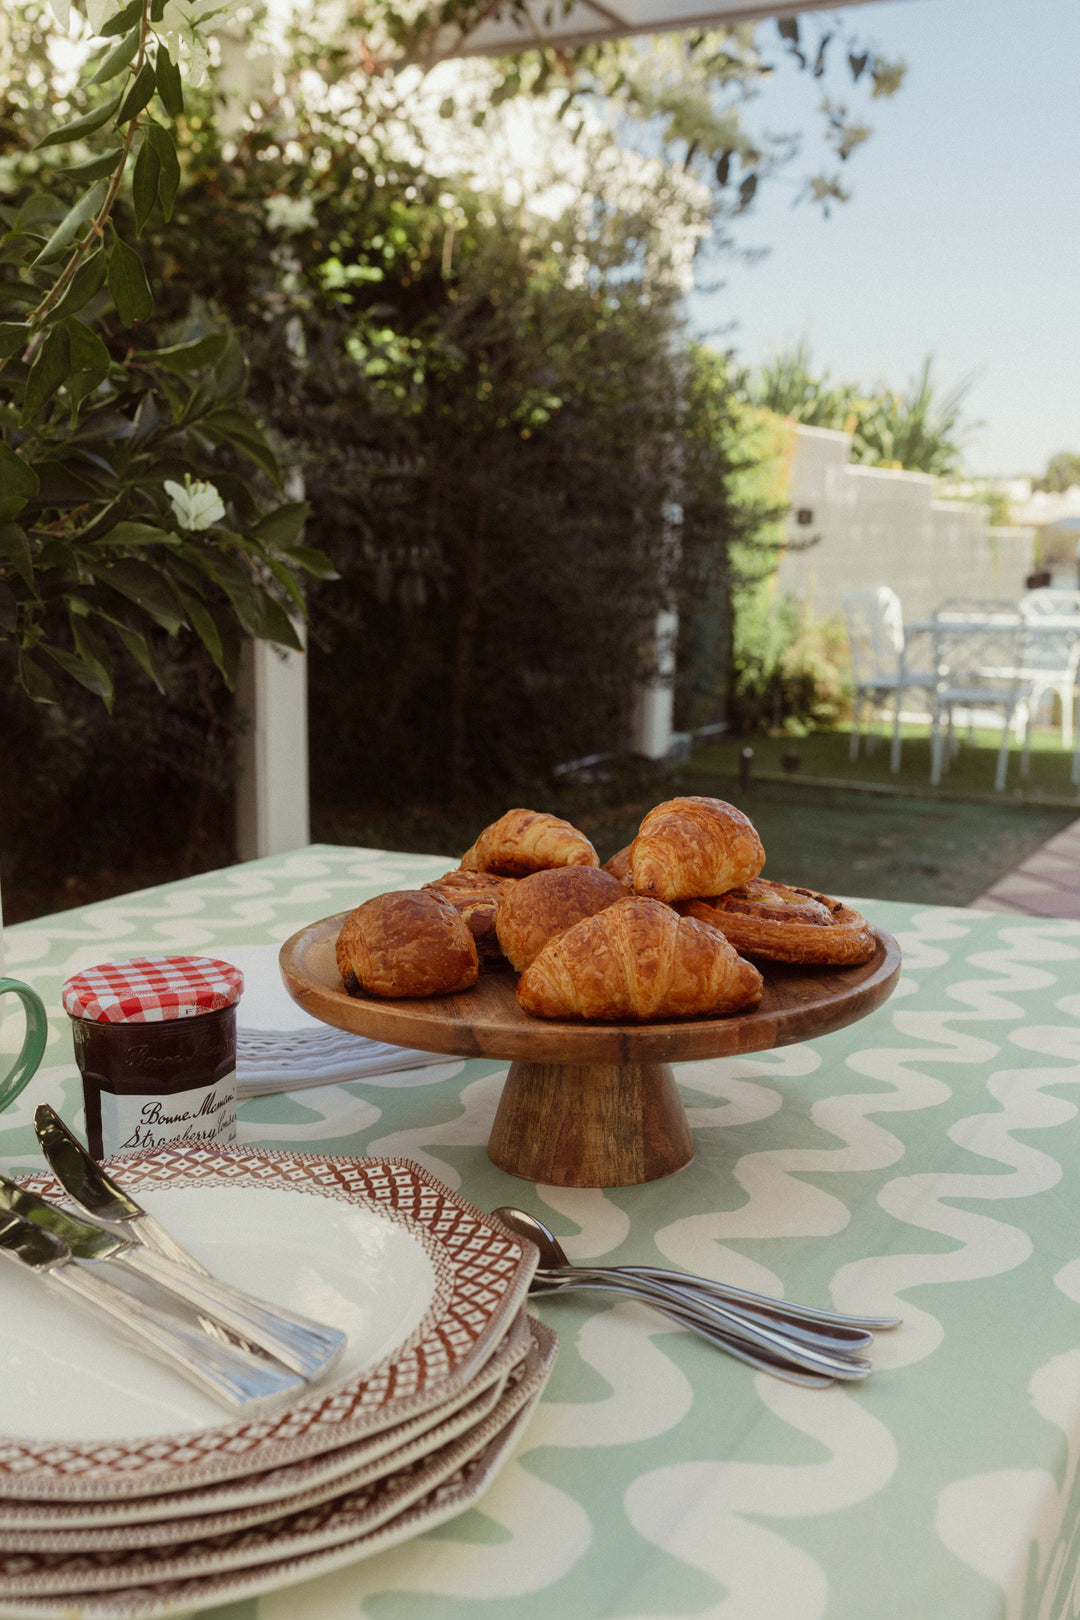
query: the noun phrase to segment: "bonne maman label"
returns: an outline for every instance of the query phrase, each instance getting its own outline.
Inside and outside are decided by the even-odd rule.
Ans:
[[[213,1084],[166,1096],[122,1095],[102,1091],[100,1098],[104,1156],[146,1150],[181,1139],[210,1143],[230,1143],[236,1140],[236,1077],[234,1071]]]

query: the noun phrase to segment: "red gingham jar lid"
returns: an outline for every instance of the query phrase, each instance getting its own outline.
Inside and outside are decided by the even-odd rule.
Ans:
[[[161,958],[139,957],[96,965],[71,976],[62,987],[63,1008],[73,1017],[99,1022],[160,1022],[195,1016],[237,1003],[244,985],[241,970],[224,961],[194,956]]]

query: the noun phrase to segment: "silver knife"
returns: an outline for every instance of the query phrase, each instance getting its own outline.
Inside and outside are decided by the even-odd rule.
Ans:
[[[125,1233],[120,1235],[81,1220],[7,1178],[0,1175],[0,1212],[8,1210],[57,1236],[77,1260],[91,1262],[110,1260],[134,1271],[272,1357],[307,1380],[323,1375],[339,1358],[347,1341],[344,1332],[259,1300],[204,1273],[197,1273],[139,1244]]]
[[[8,1210],[0,1211],[0,1256],[34,1272],[48,1282],[67,1289],[108,1318],[141,1348],[149,1349],[205,1389],[237,1407],[267,1406],[304,1393],[306,1382],[275,1363],[216,1343],[176,1320],[162,1314],[93,1271],[80,1266],[60,1236]]]
[[[49,1104],[41,1104],[35,1111],[35,1130],[45,1157],[57,1178],[76,1204],[97,1220],[122,1225],[127,1236],[148,1248],[204,1276],[210,1275],[207,1269],[191,1255],[147,1212],[104,1171]]]

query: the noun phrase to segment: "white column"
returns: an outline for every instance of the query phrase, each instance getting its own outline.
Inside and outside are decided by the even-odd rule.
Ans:
[[[655,626],[656,677],[639,688],[636,699],[633,732],[633,750],[654,761],[666,758],[672,748],[674,697],[672,681],[675,669],[675,649],[678,631],[678,615],[674,611],[662,610],[657,614]]]
[[[244,727],[237,739],[236,831],[239,859],[248,860],[305,846],[310,842],[306,654],[284,649],[267,642],[245,641],[235,702]],[[302,641],[306,641],[303,624],[296,625]]]

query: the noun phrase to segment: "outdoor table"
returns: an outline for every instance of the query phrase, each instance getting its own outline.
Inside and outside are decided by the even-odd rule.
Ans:
[[[862,1021],[810,1044],[677,1068],[695,1139],[695,1160],[671,1178],[608,1191],[538,1187],[497,1170],[484,1146],[506,1066],[495,1059],[464,1060],[242,1104],[243,1143],[416,1160],[483,1209],[516,1202],[547,1220],[576,1260],[668,1264],[814,1304],[904,1317],[901,1329],[875,1337],[870,1380],[823,1390],[798,1388],[751,1370],[641,1305],[582,1294],[533,1302],[561,1342],[546,1396],[511,1460],[475,1509],[400,1547],[308,1582],[210,1611],[223,1620],[478,1620],[703,1618],[751,1620],[1061,1620],[1080,1599],[1080,1218],[1080,923],[856,899],[869,918],[898,937],[906,960],[894,997]],[[385,889],[414,886],[447,870],[443,859],[319,845],[7,928],[6,971],[35,985],[54,1016],[40,1076],[0,1119],[0,1169],[16,1175],[42,1168],[31,1124],[34,1104],[47,1099],[81,1129],[81,1095],[59,986],[74,968],[114,956],[195,952],[228,956],[230,947],[274,942]]]

